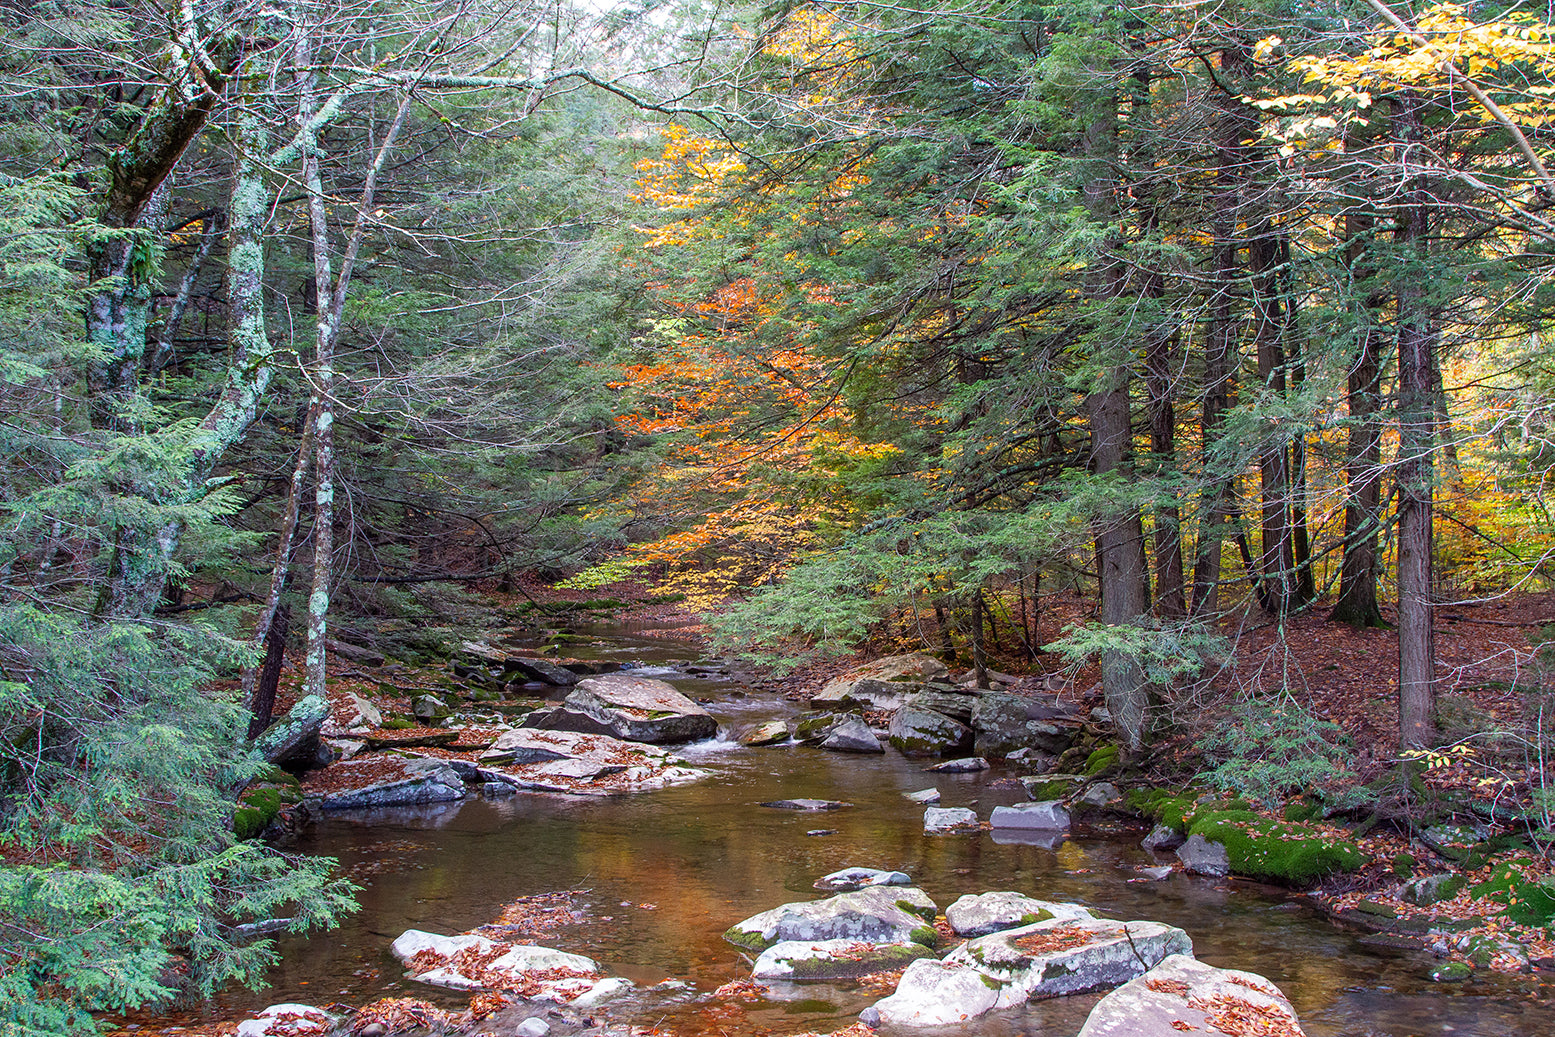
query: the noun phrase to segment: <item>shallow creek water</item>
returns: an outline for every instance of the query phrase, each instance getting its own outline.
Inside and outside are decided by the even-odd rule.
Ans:
[[[988,833],[934,837],[922,835],[922,810],[902,794],[937,785],[946,806],[973,805],[985,818],[994,805],[1025,799],[1022,792],[989,785],[1006,774],[934,775],[896,753],[858,757],[796,747],[746,749],[720,741],[686,747],[684,757],[710,774],[695,784],[627,798],[581,799],[527,795],[427,807],[332,815],[308,831],[294,849],[337,857],[344,871],[362,885],[361,910],[335,931],[285,943],[270,991],[224,999],[226,1011],[286,1001],[362,1003],[384,996],[416,996],[455,1007],[465,1000],[402,980],[387,945],[407,927],[452,934],[492,921],[506,903],[530,894],[581,888],[582,919],[544,942],[597,958],[608,974],[626,976],[645,988],[666,980],[685,980],[691,988],[645,990],[613,1006],[610,1015],[688,1035],[823,1032],[849,1024],[877,996],[842,985],[792,985],[733,1017],[704,996],[725,981],[749,976],[749,966],[720,934],[739,919],[785,902],[814,898],[813,881],[850,864],[904,870],[943,908],[963,893],[1006,889],[1085,904],[1113,918],[1159,920],[1186,929],[1203,961],[1262,973],[1286,991],[1311,1037],[1400,1037],[1441,1033],[1477,1037],[1555,1036],[1555,985],[1537,977],[1491,977],[1456,986],[1437,986],[1425,978],[1433,959],[1423,952],[1379,948],[1328,922],[1299,900],[1267,887],[1175,875],[1162,882],[1143,880],[1138,869],[1157,861],[1138,847],[1139,831],[1078,830],[1054,845],[1009,844]],[[1038,1003],[941,1032],[989,1037],[1073,1037],[1100,994]],[[703,701],[727,729],[795,711],[794,703],[719,680],[649,672]],[[692,645],[615,631],[567,648],[575,655],[651,665],[694,656]],[[805,797],[848,801],[852,807],[822,814],[760,808],[759,801]]]

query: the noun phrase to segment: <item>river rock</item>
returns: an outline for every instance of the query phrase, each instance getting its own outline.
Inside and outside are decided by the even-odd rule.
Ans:
[[[664,681],[618,673],[581,680],[560,706],[531,713],[523,722],[524,727],[611,735],[628,741],[661,744],[678,743],[713,737],[717,731],[717,723],[707,711]]]
[[[871,1025],[938,1026],[962,1022],[985,1014],[996,1007],[999,991],[980,970],[964,962],[922,958],[908,966],[894,993],[873,1006],[874,1015]]]
[[[915,803],[926,806],[940,803],[941,793],[937,788],[929,788],[909,793],[903,793],[904,797]]]
[[[462,798],[466,792],[462,778],[447,761],[435,758],[401,759],[374,757],[337,763],[326,771],[332,791],[319,797],[315,803],[322,810],[344,810],[452,801]],[[303,793],[310,798],[309,790],[306,785]]]
[[[1029,699],[1005,693],[989,693],[978,698],[969,722],[975,734],[975,751],[982,755],[1002,757],[1023,749],[1030,749],[1058,756],[1071,746],[1079,723],[1071,712],[1052,699]]]
[[[948,954],[945,963],[966,965],[980,972],[995,995],[993,1004],[980,1010],[1014,1007],[1027,1001],[1109,988],[1139,976],[1171,954],[1191,954],[1191,941],[1182,930],[1151,921],[1123,922],[1091,918],[1049,920],[972,939]],[[915,965],[909,967],[893,996],[877,1004],[884,1022],[922,1024],[953,1021],[963,1012],[974,1015],[966,1006],[947,1006],[951,1018],[934,1020],[902,1018],[893,999],[901,996],[903,1005],[921,1005],[924,999],[916,990]]]
[[[828,811],[846,808],[852,805],[846,802],[816,799],[801,798],[761,802],[760,806],[769,808],[802,811]]]
[[[507,657],[506,664],[507,674],[516,674],[523,677],[528,681],[541,683],[557,687],[569,687],[578,683],[581,677],[571,670],[550,660],[532,657]]]
[[[1072,802],[1076,808],[1087,808],[1093,810],[1126,810],[1120,790],[1111,782],[1102,781],[1088,785],[1080,795]]]
[[[973,773],[987,770],[991,767],[986,759],[974,756],[950,760],[927,768],[927,772],[940,773]]]
[[[863,706],[880,709],[895,709],[900,707],[909,692],[914,691],[925,681],[948,675],[948,668],[941,661],[923,653],[912,653],[879,659],[856,668],[827,683],[812,700],[812,708],[819,709],[844,706]]]
[[[740,744],[751,747],[775,745],[787,742],[790,736],[787,724],[780,720],[773,720],[755,725],[741,734],[739,738]]]
[[[979,821],[975,812],[969,808],[959,807],[929,807],[924,813],[924,833],[929,834],[942,834],[954,831],[978,827]]]
[[[630,742],[606,735],[557,730],[517,729],[504,732],[480,758],[478,773],[464,775],[466,781],[505,782],[519,789],[575,795],[606,795],[654,790],[698,779],[706,772],[683,766],[662,747],[639,742]]]
[[[937,935],[931,925],[937,908],[927,895],[915,887],[873,886],[816,901],[785,904],[737,923],[725,932],[724,939],[748,950],[761,950],[783,941],[851,940],[872,943],[921,943],[931,946]]]
[[[1186,841],[1186,837],[1175,829],[1165,824],[1157,824],[1141,841],[1142,848],[1154,852],[1169,852],[1178,848]]]
[[[970,723],[976,704],[984,692],[947,685],[931,684],[909,696],[903,705],[926,710],[951,718],[968,729],[970,739]]]
[[[518,728],[503,732],[479,758],[483,764],[529,764],[568,759],[615,763],[626,763],[641,760],[663,760],[669,758],[669,751],[658,746],[622,740],[611,736],[560,730],[544,730]]]
[[[972,741],[970,729],[947,716],[908,703],[892,716],[889,727],[889,739],[892,746],[904,754],[911,756],[940,756],[950,754],[969,747]]]
[[[782,941],[764,950],[754,962],[752,979],[809,980],[855,978],[876,972],[900,969],[916,959],[935,957],[935,951],[919,943],[871,943],[848,939],[825,940]]]
[[[1195,834],[1189,837],[1176,851],[1176,855],[1183,863],[1188,872],[1216,878],[1225,878],[1230,872],[1229,856],[1225,846],[1221,843],[1208,840],[1202,835]]]
[[[868,753],[882,753],[886,751],[862,717],[850,716],[831,731],[821,743],[821,748],[839,752]]]
[[[808,712],[799,715],[795,720],[793,738],[801,743],[810,744],[818,744],[847,719],[849,715],[829,712]]]
[[[993,829],[1005,829],[1059,831],[1068,829],[1070,825],[1070,814],[1060,801],[1045,801],[996,807],[991,815],[990,822]]]
[[[956,935],[973,938],[1003,930],[1020,927],[1051,919],[1076,919],[1093,917],[1089,910],[1077,904],[1042,901],[1011,891],[964,895],[946,909],[946,918]]]
[[[1024,776],[1019,779],[1031,800],[1038,801],[1063,798],[1086,780],[1083,775],[1060,773],[1049,773],[1044,775]]]
[[[558,1001],[570,1001],[594,989],[600,980],[598,964],[587,957],[537,946],[517,945],[487,939],[471,933],[449,938],[420,930],[408,930],[393,942],[390,952],[408,967],[408,978],[431,985],[460,990],[498,990],[523,991],[527,996]],[[530,993],[538,985],[539,993]]]
[[[815,889],[828,892],[846,892],[872,886],[911,886],[911,879],[906,873],[899,871],[888,871],[863,867],[850,867],[826,875],[814,884]]]
[[[1145,976],[1136,978],[1103,997],[1093,1009],[1077,1037],[1179,1037],[1183,1032],[1215,1034],[1226,1028],[1214,1024],[1204,1008],[1257,1022],[1256,1032],[1301,1037],[1303,1033],[1289,1000],[1270,981],[1254,973],[1213,967],[1182,953],[1165,958]]]
[[[255,1018],[244,1020],[238,1024],[235,1032],[238,1037],[311,1037],[328,1033],[337,1021],[337,1017],[316,1007],[297,1003],[284,1003],[270,1006],[257,1013]]]

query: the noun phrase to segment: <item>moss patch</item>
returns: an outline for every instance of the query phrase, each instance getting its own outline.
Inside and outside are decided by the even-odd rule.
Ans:
[[[1518,924],[1529,926],[1544,926],[1555,920],[1555,878],[1538,879],[1533,871],[1534,863],[1530,858],[1518,857],[1496,865],[1487,879],[1471,888],[1470,893],[1475,898],[1505,906],[1505,917]]]
[[[909,935],[909,939],[913,943],[932,948],[938,942],[939,932],[932,926],[920,926],[914,928]]]
[[[770,945],[759,933],[745,930],[735,925],[724,932],[723,938],[728,942],[742,948],[758,953]]]
[[[1091,752],[1087,758],[1082,773],[1087,777],[1094,777],[1113,767],[1118,763],[1120,751],[1117,745],[1105,745]]]
[[[1211,812],[1200,810],[1194,814],[1188,834],[1225,844],[1233,873],[1291,885],[1305,885],[1334,872],[1356,870],[1365,863],[1366,857],[1357,846],[1347,840],[1338,840],[1307,825],[1266,820],[1246,810],[1230,810]]]

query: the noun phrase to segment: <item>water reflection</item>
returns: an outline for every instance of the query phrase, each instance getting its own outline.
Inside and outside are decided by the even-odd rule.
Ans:
[[[795,747],[743,750],[721,741],[688,748],[687,759],[711,773],[699,783],[631,798],[581,800],[534,795],[332,817],[306,834],[296,849],[339,857],[343,869],[363,884],[362,910],[334,934],[288,942],[272,989],[259,996],[233,995],[227,1006],[260,1006],[282,1000],[362,1002],[390,994],[461,1004],[463,1000],[404,982],[386,947],[406,927],[456,933],[492,921],[511,900],[537,893],[582,888],[583,922],[561,929],[549,944],[597,957],[608,971],[648,987],[668,979],[688,980],[702,993],[748,973],[748,965],[720,934],[736,921],[785,901],[812,898],[815,878],[850,864],[904,870],[944,908],[962,893],[1002,889],[1083,903],[1114,917],[1155,919],[1185,928],[1202,960],[1263,973],[1287,991],[1312,1036],[1439,1034],[1528,1037],[1555,1033],[1555,1012],[1539,979],[1494,977],[1451,989],[1429,984],[1427,955],[1366,946],[1275,889],[1174,876],[1164,881],[1143,880],[1140,869],[1156,860],[1137,846],[1138,836],[1078,831],[1069,840],[981,833],[929,837],[921,834],[922,809],[904,794],[937,786],[947,807],[975,804],[980,815],[1023,797],[998,770],[968,775],[934,775],[894,753],[863,758]],[[783,989],[736,1023],[741,1032],[830,1030],[848,1024],[874,997],[846,985],[806,984]],[[1093,996],[1046,1002],[977,1021],[979,1037],[1072,1036],[1097,998]],[[683,992],[648,991],[639,999],[639,1020],[690,1033],[734,1032],[730,1019]],[[725,719],[744,723],[792,712],[792,704],[715,680],[675,681]],[[642,638],[567,645],[567,651],[650,661],[691,657],[689,647]],[[822,814],[763,809],[757,803],[780,798],[839,799],[854,806]],[[818,827],[837,830],[823,839],[805,835]]]

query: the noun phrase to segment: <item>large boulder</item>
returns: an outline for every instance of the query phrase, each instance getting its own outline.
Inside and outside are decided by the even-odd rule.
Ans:
[[[656,744],[680,743],[713,737],[717,731],[717,723],[707,711],[664,681],[618,673],[583,679],[558,707],[534,711],[522,722],[524,727],[609,735],[628,741]]]
[[[882,753],[886,751],[862,717],[850,716],[832,730],[821,743],[821,748],[839,752],[868,753]]]
[[[946,918],[956,935],[968,938],[980,937],[995,932],[1024,926],[1051,919],[1073,919],[1093,917],[1089,910],[1077,904],[1042,901],[1011,891],[964,895],[946,909]]]
[[[877,972],[899,969],[918,959],[934,957],[934,951],[921,943],[872,943],[846,939],[826,940],[782,941],[764,950],[754,962],[752,979],[809,980],[855,978]]]
[[[973,689],[959,688],[951,685],[931,684],[907,697],[904,705],[917,707],[949,717],[963,725],[970,725],[973,714],[983,692]]]
[[[918,888],[897,886],[873,886],[816,901],[786,904],[751,917],[727,929],[723,938],[741,947],[758,952],[782,941],[850,940],[871,943],[918,943],[932,946],[937,936],[932,924],[937,909],[933,901]]]
[[[975,736],[975,751],[982,755],[1005,757],[1022,749],[1032,749],[1059,756],[1072,745],[1078,726],[1076,719],[1054,700],[1029,699],[1010,694],[990,693],[977,698],[970,720]]]
[[[319,755],[321,730],[329,715],[329,703],[318,695],[308,695],[297,701],[284,717],[272,723],[254,741],[254,750],[268,762],[294,770],[306,769],[315,766]]]
[[[771,720],[753,725],[740,734],[739,739],[740,744],[751,747],[777,745],[789,741],[790,734],[787,724],[781,720]]]
[[[1182,862],[1186,870],[1192,873],[1217,878],[1225,878],[1230,872],[1229,852],[1224,844],[1206,839],[1202,834],[1193,834],[1176,851],[1176,855]]]
[[[338,763],[308,779],[303,786],[304,796],[322,810],[340,810],[423,804],[456,800],[465,797],[466,791],[461,775],[447,761],[436,758],[415,758],[371,757]]]
[[[1110,988],[1132,980],[1172,954],[1191,954],[1191,942],[1183,930],[1150,921],[1121,922],[1093,919],[1054,919],[969,940],[932,968],[915,963],[906,970],[895,994],[876,1004],[882,1023],[901,1025],[941,1025],[970,1018],[994,1009],[1013,1007],[1027,1001]],[[962,969],[975,971],[991,997],[980,994],[961,974]],[[965,1000],[955,1001],[947,994],[971,992]]]
[[[996,807],[990,817],[991,827],[996,830],[1002,829],[1056,831],[1063,831],[1069,828],[1071,819],[1069,811],[1058,801],[1041,801]]]
[[[912,705],[905,705],[892,716],[888,732],[891,745],[906,755],[923,756],[939,756],[964,750],[970,746],[973,737],[970,729],[947,716]]]
[[[1290,1002],[1270,981],[1254,973],[1216,968],[1186,955],[1174,955],[1163,960],[1147,974],[1129,982],[1103,997],[1091,1012],[1077,1037],[1178,1037],[1183,1033],[1252,1033],[1302,1037],[1303,1033]]]
[[[923,653],[913,653],[879,659],[856,668],[829,682],[812,698],[812,708],[821,709],[855,706],[882,709],[897,709],[907,696],[926,681],[946,676],[949,670],[941,661]]]

